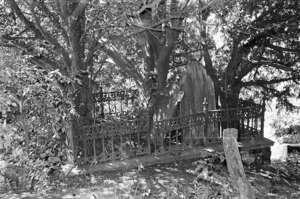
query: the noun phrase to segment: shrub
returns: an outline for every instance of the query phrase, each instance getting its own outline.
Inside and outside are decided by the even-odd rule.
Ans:
[[[59,73],[59,71],[54,71],[49,73],[31,66],[21,66],[16,69],[12,68],[5,68],[0,73],[5,75],[5,81],[0,82],[2,90],[0,90],[0,99],[2,99],[0,106],[0,112],[2,115],[0,126],[0,132],[5,149],[2,153],[2,160],[7,163],[6,166],[1,166],[8,171],[12,168],[18,168],[23,171],[21,176],[17,171],[18,178],[23,178],[23,188],[33,190],[52,187],[57,184],[62,174],[61,170],[61,166],[67,159],[68,154],[70,153],[66,139],[70,130],[69,125],[69,114],[72,108],[68,94],[67,86],[71,82]],[[14,176],[4,172],[3,175],[8,178],[16,178]]]
[[[272,119],[270,123],[271,127],[275,129],[275,136],[280,139],[283,143],[300,143],[300,127],[299,112],[297,111],[291,112],[281,111]]]

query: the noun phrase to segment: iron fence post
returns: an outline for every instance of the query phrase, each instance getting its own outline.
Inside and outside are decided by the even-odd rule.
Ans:
[[[147,145],[148,149],[146,150],[148,150],[148,154],[151,154],[151,130],[152,130],[151,126],[153,122],[150,121],[151,118],[149,113],[148,112],[146,118],[146,122],[147,128],[146,126],[147,132],[147,143],[148,147]]]
[[[104,119],[105,115],[104,117],[104,107],[103,100],[104,102],[103,97],[103,87],[100,87],[100,118]]]
[[[259,136],[264,137],[264,126],[265,118],[266,104],[266,97],[264,96],[263,98],[262,109],[261,124],[261,135]]]
[[[204,98],[203,105],[204,121],[204,144],[208,143],[207,142],[208,132],[208,105],[207,98]]]

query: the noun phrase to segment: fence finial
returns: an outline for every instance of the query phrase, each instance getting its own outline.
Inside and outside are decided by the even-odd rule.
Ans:
[[[204,99],[203,106],[203,112],[207,112],[208,110],[208,104],[206,96]]]

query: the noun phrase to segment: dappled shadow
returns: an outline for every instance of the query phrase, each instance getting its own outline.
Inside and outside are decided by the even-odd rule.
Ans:
[[[196,161],[189,160],[143,168],[142,166],[138,169],[123,171],[95,172],[91,174],[83,174],[74,176],[67,178],[56,190],[50,190],[36,194],[28,193],[14,193],[12,192],[0,195],[0,198],[7,199],[16,199],[20,198],[27,199],[86,199],[103,199],[132,198],[190,198],[220,198],[224,199],[237,197],[238,193],[229,186],[229,182],[227,169],[225,165],[215,165],[213,169],[202,168],[197,170],[197,164],[192,164]],[[300,179],[298,175],[300,170],[298,164],[293,167],[278,164],[259,168],[249,167],[245,167],[246,174],[248,179],[255,191],[257,198],[300,198],[299,185]]]

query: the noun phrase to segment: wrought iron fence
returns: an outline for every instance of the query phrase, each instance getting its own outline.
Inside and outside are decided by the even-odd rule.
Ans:
[[[203,135],[203,131],[201,129],[205,123],[205,113],[199,113],[191,115],[180,116],[169,119],[154,122],[154,135],[152,140],[153,146],[152,152],[156,155],[165,153],[170,152],[174,152],[183,150],[191,147],[197,145],[202,145],[204,136]]]
[[[250,139],[259,136],[263,136],[263,130],[264,110],[263,106],[259,105],[253,105],[246,107],[234,108],[219,110],[211,110],[207,112],[207,121],[206,126],[212,126],[216,127],[217,133],[221,138],[223,135],[223,130],[227,128],[234,128],[238,129],[239,133],[238,139],[242,140],[243,139]]]
[[[101,162],[118,160],[150,153],[150,144],[149,137],[148,124],[149,120],[141,119],[140,120],[124,121],[108,122],[100,124],[90,126],[86,126],[82,127],[80,133],[74,136],[75,142],[76,149],[75,147],[76,160],[82,163],[96,163]]]
[[[119,118],[128,114],[128,112],[134,108],[135,104],[134,104],[136,99],[138,95],[138,90],[118,91],[108,92],[104,92],[102,87],[101,87],[99,92],[93,94],[93,105],[94,103],[93,115],[95,120],[103,119],[109,117],[117,117]]]
[[[237,128],[239,132],[239,139],[250,139],[256,137],[263,137],[264,109],[265,105],[247,104],[247,107],[213,110],[207,110],[207,104],[203,112],[191,115],[180,116],[164,120],[152,122],[146,117],[140,119],[100,123],[100,124],[82,127],[79,132],[74,138],[75,142],[75,161],[81,163],[99,163],[109,161],[120,160],[133,157],[150,154],[157,155],[165,153],[173,153],[197,146],[214,144],[222,141],[222,133],[225,128]]]

